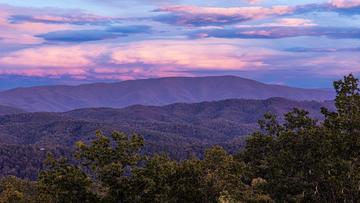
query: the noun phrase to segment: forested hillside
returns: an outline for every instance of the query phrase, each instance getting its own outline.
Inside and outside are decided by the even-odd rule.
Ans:
[[[103,108],[81,109],[63,113],[26,113],[0,116],[0,140],[3,146],[0,146],[0,157],[7,157],[6,160],[10,159],[9,154],[14,157],[18,157],[11,161],[5,161],[0,167],[0,175],[15,175],[22,177],[35,178],[37,174],[36,169],[41,169],[43,157],[46,152],[60,153],[69,152],[73,149],[75,142],[80,140],[87,142],[93,140],[93,136],[98,129],[108,135],[114,130],[129,133],[138,133],[145,138],[146,146],[143,150],[147,153],[166,152],[173,158],[183,159],[192,154],[201,158],[205,148],[216,144],[220,145],[233,152],[244,146],[244,140],[247,135],[258,129],[257,121],[267,112],[272,112],[277,115],[283,120],[282,114],[296,107],[309,110],[315,118],[323,119],[319,111],[323,105],[333,109],[331,101],[327,103],[311,102],[299,102],[278,98],[274,98],[266,100],[227,100],[215,102],[207,102],[191,104],[174,104],[160,107],[137,105],[121,109]]]
[[[260,129],[248,136],[244,150],[239,147],[237,154],[230,154],[219,145],[207,149],[203,158],[190,157],[181,161],[170,158],[165,154],[159,155],[144,155],[142,150],[146,143],[141,135],[116,132],[109,134],[98,133],[92,142],[76,142],[76,149],[73,155],[77,162],[73,162],[64,158],[58,159],[51,155],[47,157],[45,168],[41,172],[38,179],[32,182],[12,177],[2,178],[0,186],[0,200],[4,202],[106,202],[112,203],[143,202],[284,202],[360,202],[360,161],[360,95],[359,80],[350,75],[334,83],[337,94],[335,102],[335,110],[321,108],[321,113],[325,118],[321,121],[312,118],[307,111],[296,108],[285,114],[283,119],[278,119],[276,115],[267,112],[259,122]]]

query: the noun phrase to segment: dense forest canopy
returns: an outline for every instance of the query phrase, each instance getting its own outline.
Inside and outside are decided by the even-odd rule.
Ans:
[[[64,158],[57,159],[49,154],[46,160],[46,166],[36,181],[23,180],[13,177],[2,178],[0,182],[0,202],[156,202],[360,202],[360,96],[359,81],[351,74],[333,83],[337,94],[335,101],[336,112],[323,108],[321,112],[325,118],[321,121],[311,118],[306,110],[295,109],[285,115],[285,121],[280,122],[275,115],[265,114],[264,119],[259,122],[261,129],[248,137],[245,148],[234,155],[227,153],[221,146],[207,149],[203,159],[193,157],[180,161],[176,161],[163,154],[147,156],[140,152],[144,145],[143,137],[135,134],[130,136],[124,133],[114,132],[108,137],[100,132],[92,143],[77,142],[75,155],[77,162],[71,162]]]
[[[205,150],[213,145],[219,145],[231,153],[235,153],[244,147],[246,137],[250,134],[259,130],[257,122],[267,111],[277,115],[280,122],[284,121],[283,114],[290,111],[295,107],[309,111],[312,118],[323,119],[320,108],[325,107],[334,110],[334,101],[325,102],[307,101],[294,101],[281,98],[271,98],[264,100],[235,99],[197,103],[181,103],[162,106],[148,106],[136,105],[121,109],[103,108],[80,109],[62,113],[51,113],[43,112],[0,115],[0,176],[14,176],[34,180],[38,177],[40,170],[44,168],[43,161],[48,153],[53,153],[55,157],[64,156],[71,159],[75,144],[79,140],[89,143],[95,139],[95,133],[99,130],[108,135],[115,131],[123,132],[129,134],[136,133],[144,137],[145,145],[141,151],[150,155],[156,153],[165,153],[171,158],[179,160],[188,158],[189,154],[202,158]]]

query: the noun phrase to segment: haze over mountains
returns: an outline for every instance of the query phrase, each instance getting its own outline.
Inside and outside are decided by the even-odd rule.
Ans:
[[[18,88],[0,92],[0,104],[15,107],[26,111],[33,112],[43,111],[48,112],[62,112],[82,108],[105,107],[120,108],[136,104],[149,105],[164,105],[181,102],[186,103],[190,103],[206,101],[214,101],[228,99],[267,99],[273,97],[280,97],[298,101],[307,100],[312,100],[321,101],[333,99],[334,94],[331,90],[294,88],[280,85],[270,85],[251,80],[233,76],[215,76],[213,77],[179,77],[137,80],[125,81],[117,83],[101,83],[76,86],[45,86],[25,88]]]

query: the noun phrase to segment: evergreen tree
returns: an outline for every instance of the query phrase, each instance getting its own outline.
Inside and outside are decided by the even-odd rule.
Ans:
[[[92,183],[89,177],[77,166],[70,163],[65,159],[55,160],[50,154],[46,161],[46,170],[42,171],[40,174],[38,183],[39,193],[38,201],[41,202],[66,203],[79,202],[98,202],[95,194],[91,191]]]
[[[337,95],[335,102],[337,112],[331,112],[326,109],[322,109],[325,118],[323,122],[319,122],[310,118],[307,111],[296,109],[285,115],[285,123],[280,124],[273,115],[265,115],[265,120],[259,122],[263,131],[255,133],[248,138],[246,148],[238,157],[246,163],[249,169],[248,180],[260,178],[266,181],[264,189],[275,201],[299,202],[358,202],[360,182],[359,176],[360,134],[360,100],[358,82],[351,74],[342,80],[336,81],[334,85]]]
[[[143,138],[135,134],[129,138],[126,134],[118,132],[113,132],[111,135],[111,139],[107,137],[100,132],[97,132],[97,139],[90,144],[92,145],[87,145],[82,142],[77,142],[77,151],[76,156],[80,161],[82,166],[86,167],[95,176],[95,180],[104,190],[104,200],[111,202],[126,202],[129,191],[131,174],[133,170],[137,168],[144,157],[139,153],[144,144]]]

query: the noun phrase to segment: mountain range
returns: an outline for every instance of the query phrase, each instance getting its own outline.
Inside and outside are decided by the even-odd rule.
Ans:
[[[184,158],[191,154],[201,156],[203,148],[213,145],[221,145],[231,151],[238,151],[243,145],[246,136],[258,129],[257,122],[267,111],[278,115],[282,121],[281,115],[295,107],[308,110],[314,118],[323,119],[319,111],[322,106],[333,109],[333,104],[329,102],[303,101],[296,101],[280,98],[271,98],[264,100],[231,99],[213,102],[205,102],[188,104],[180,103],[162,106],[153,106],[135,105],[120,109],[110,108],[95,108],[79,109],[66,112],[41,112],[4,115],[0,116],[0,161],[0,175],[16,175],[20,177],[35,178],[38,171],[42,166],[42,161],[48,152],[67,156],[72,150],[76,141],[90,142],[94,137],[97,130],[101,130],[107,135],[115,130],[130,133],[137,133],[143,136],[146,142],[145,153],[166,152],[171,156],[180,159]]]
[[[330,90],[320,89],[306,89],[296,88],[278,85],[272,85],[261,83],[256,81],[233,76],[215,76],[211,77],[178,77],[136,80],[132,80],[115,83],[104,83],[90,84],[75,86],[65,86],[61,85],[51,86],[43,86],[24,88],[17,88],[0,92],[0,104],[17,108],[30,112],[63,112],[81,108],[107,107],[118,108],[139,104],[144,105],[154,105],[158,106],[181,102],[190,103],[209,101],[214,101],[228,99],[267,99],[273,97],[280,97],[298,101],[307,100],[314,100],[318,101],[331,100],[334,98],[334,92]]]
[[[35,179],[43,165],[43,161],[48,152],[61,156],[71,158],[70,154],[74,149],[75,142],[80,141],[89,142],[94,139],[96,131],[100,130],[108,135],[113,131],[121,131],[129,134],[136,133],[144,137],[146,144],[144,153],[166,152],[173,158],[181,159],[185,158],[190,154],[201,157],[205,148],[214,145],[221,145],[231,152],[238,151],[244,144],[245,137],[258,129],[257,121],[262,118],[264,113],[271,112],[277,115],[283,121],[283,114],[296,107],[308,110],[313,118],[322,119],[320,108],[325,107],[333,110],[334,91],[325,89],[305,89],[276,85],[270,85],[251,80],[233,76],[218,76],[216,77],[180,77],[136,80],[132,80],[115,83],[101,83],[72,86],[57,85],[13,89],[0,92],[0,176],[9,175],[14,175],[25,178]]]

